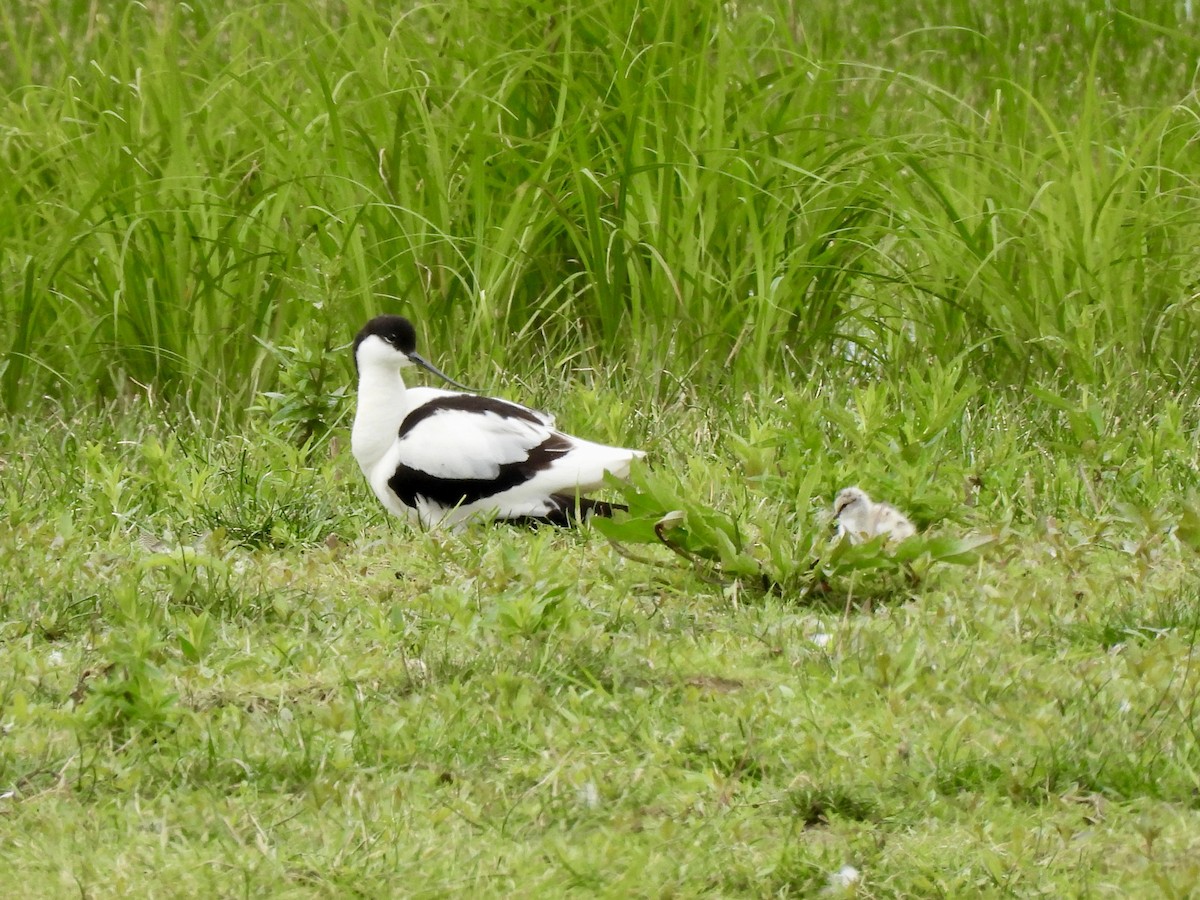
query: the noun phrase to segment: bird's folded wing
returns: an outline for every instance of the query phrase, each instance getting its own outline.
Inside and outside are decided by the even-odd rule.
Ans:
[[[448,405],[432,409],[418,408],[400,428],[398,463],[440,479],[489,479],[497,477],[502,467],[525,462],[535,449],[552,439],[560,440],[545,419],[532,411],[516,405],[493,401],[504,406],[490,409],[481,405],[476,408]],[[472,398],[483,401],[491,398]]]

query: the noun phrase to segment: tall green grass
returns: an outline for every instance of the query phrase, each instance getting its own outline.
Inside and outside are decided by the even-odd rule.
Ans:
[[[527,2],[445,0],[408,7],[376,2],[143,4],[27,0],[0,10],[0,154],[6,171],[0,204],[0,403],[16,411],[45,394],[91,398],[144,389],[189,397],[196,408],[242,410],[277,379],[275,346],[337,346],[372,312],[405,311],[462,371],[528,366],[527,357],[619,359],[638,373],[669,366],[677,377],[748,384],[784,380],[828,360],[864,374],[967,354],[969,369],[989,380],[1068,377],[1094,385],[1133,371],[1172,374],[1190,369],[1198,237],[1196,105],[1190,67],[1200,36],[1181,4],[1153,4],[1131,15],[1103,2],[1014,2],[997,9],[951,0],[864,9],[835,3]]]

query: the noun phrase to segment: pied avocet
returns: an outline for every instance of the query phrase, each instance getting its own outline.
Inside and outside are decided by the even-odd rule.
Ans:
[[[406,387],[400,370],[414,363],[459,387],[470,390],[446,376],[416,352],[415,330],[407,318],[385,314],[371,319],[357,334],[353,346],[358,376],[358,401],[352,433],[352,451],[376,496],[391,513],[430,525],[458,525],[477,518],[571,525],[579,514],[611,515],[612,505],[580,496],[581,492],[601,487],[606,473],[626,478],[632,461],[645,453],[586,441],[557,431],[551,416],[505,400],[429,387]]]
[[[916,534],[916,528],[900,510],[888,503],[872,501],[866,493],[856,486],[843,488],[837,495],[834,502],[834,510],[839,535],[848,535],[851,542],[858,543],[886,534],[888,543],[898,543]]]

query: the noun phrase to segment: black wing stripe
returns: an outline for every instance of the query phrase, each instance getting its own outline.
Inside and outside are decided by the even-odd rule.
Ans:
[[[398,438],[403,438],[420,422],[443,411],[460,411],[472,413],[491,413],[503,418],[519,419],[542,427],[546,423],[532,411],[521,406],[494,398],[465,394],[434,398],[410,412],[401,423],[398,434]]]
[[[493,478],[443,478],[432,475],[422,470],[400,464],[388,482],[388,486],[405,505],[416,509],[418,497],[448,509],[470,504],[501,493],[526,482],[571,450],[573,445],[565,436],[555,433],[531,450],[525,460],[500,465],[498,474]],[[405,423],[424,408],[424,406],[408,416]],[[512,407],[525,412],[522,407]]]

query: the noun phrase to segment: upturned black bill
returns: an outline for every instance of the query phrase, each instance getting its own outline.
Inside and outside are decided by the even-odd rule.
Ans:
[[[434,366],[416,352],[412,352],[407,355],[411,361],[443,379],[450,384],[469,392],[474,393],[478,392],[454,380]]]

